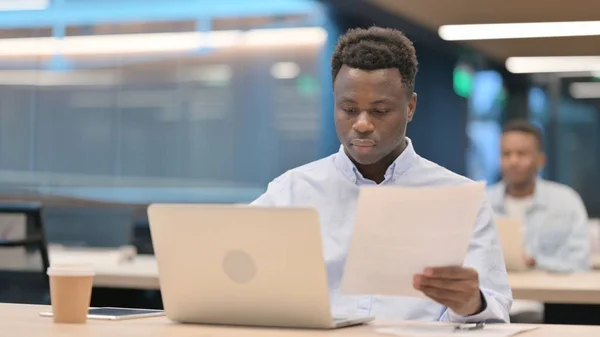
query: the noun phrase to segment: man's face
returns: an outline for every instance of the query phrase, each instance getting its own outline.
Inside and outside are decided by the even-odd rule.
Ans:
[[[335,123],[337,135],[350,157],[356,162],[363,165],[370,165],[380,161],[394,150],[399,147],[405,136],[407,123],[412,120],[417,100],[415,93],[409,94],[402,84],[402,79],[398,69],[394,68],[368,71],[352,68],[345,65],[340,69],[334,83],[335,115]]]
[[[516,131],[510,131],[503,134],[501,141],[501,167],[503,178],[508,185],[520,185],[527,184],[535,178],[538,172],[544,165],[545,158],[536,139],[533,135],[524,132]]]

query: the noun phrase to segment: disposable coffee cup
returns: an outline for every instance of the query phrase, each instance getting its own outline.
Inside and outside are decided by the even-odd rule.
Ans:
[[[56,264],[50,266],[47,271],[50,281],[50,290],[53,318],[55,323],[74,323],[79,324],[86,323],[90,304],[94,273],[93,265],[89,264]]]

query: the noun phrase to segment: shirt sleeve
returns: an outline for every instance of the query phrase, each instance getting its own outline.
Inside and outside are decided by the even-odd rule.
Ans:
[[[292,200],[291,189],[291,183],[290,174],[286,172],[269,183],[266,191],[249,205],[254,206],[258,206],[269,207],[290,205]]]
[[[440,321],[449,321],[459,323],[488,322],[509,322],[509,311],[512,304],[512,292],[509,283],[495,222],[493,218],[493,212],[486,198],[480,207],[475,226],[474,234],[470,243],[464,266],[476,269],[479,275],[480,287],[483,303],[483,310],[476,315],[466,316],[459,315],[447,308],[440,317]]]
[[[553,254],[549,255],[540,253],[534,257],[538,268],[554,272],[559,272],[566,273],[571,272],[586,271],[590,269],[590,246],[588,216],[584,204],[579,196],[574,191],[571,200],[565,200],[564,205],[570,205],[570,209],[569,216],[559,220],[570,222],[557,224],[555,226],[571,226],[567,236],[562,235],[553,239],[563,242]]]

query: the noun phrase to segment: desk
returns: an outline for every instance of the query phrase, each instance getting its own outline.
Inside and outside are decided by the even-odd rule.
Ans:
[[[114,261],[96,261],[95,265],[94,290],[92,294],[92,304],[96,306],[115,306],[138,307],[162,309],[162,300],[159,291],[159,285],[158,268],[156,260],[154,256],[144,255],[137,255],[134,259],[118,263]],[[50,250],[50,259],[53,260],[53,256],[57,257]]]
[[[573,274],[553,274],[542,272],[509,273],[509,282],[513,291],[514,299],[526,299],[549,303],[592,304],[600,304],[600,270],[596,270],[589,273]],[[98,265],[96,269],[96,276],[94,280],[94,285],[99,287],[159,290],[158,269],[155,257],[148,255],[138,255],[134,260],[112,265]]]
[[[283,329],[265,328],[228,327],[177,324],[169,322],[165,317],[131,320],[116,322],[98,321],[90,320],[84,325],[70,325],[54,324],[50,318],[39,317],[38,312],[50,309],[47,307],[39,306],[0,304],[0,329],[12,337],[27,337],[32,336],[59,337],[118,337],[122,336],[133,337],[161,337],[165,336],[178,337],[195,337],[199,336],[232,337],[242,336],[249,337],[257,336],[264,337],[284,337],[288,336],[301,337],[336,336],[361,337],[376,337],[388,336],[376,332],[377,328],[394,326],[394,322],[376,322],[372,324],[336,330],[322,330]],[[562,337],[566,336],[589,337],[595,337],[600,336],[600,327],[586,326],[553,326],[549,325],[518,335],[520,337]]]
[[[94,278],[94,287],[117,288],[159,290],[158,266],[154,256],[144,255],[139,255],[131,261],[128,261],[113,265],[97,265],[95,268],[96,275]]]
[[[588,273],[564,274],[555,274],[538,271],[519,273],[510,273],[509,278],[514,298],[539,301],[545,303],[545,315],[544,322],[549,323],[572,324],[591,324],[600,325],[600,271],[596,270]]]
[[[94,286],[97,287],[148,290],[159,290],[158,266],[155,257],[151,255],[137,255],[132,260],[120,262],[111,257],[105,259],[101,257],[101,261],[93,261],[79,256],[80,251],[76,250],[63,251],[59,250],[49,249],[50,262],[60,261],[66,257],[70,260],[75,260],[88,262],[94,264],[96,275],[94,278]],[[26,262],[27,266],[26,269],[31,271],[40,272],[39,256],[33,253]],[[80,250],[85,254],[89,250]],[[10,270],[13,268],[5,268],[4,269]]]
[[[600,270],[596,270],[589,273],[573,274],[552,274],[538,271],[518,273],[508,273],[514,299],[522,299],[533,300],[546,303],[547,322],[557,323],[600,324]],[[158,267],[154,256],[144,255],[138,255],[132,260],[119,263],[100,263],[96,265],[96,274],[93,285],[97,288],[126,289],[149,290],[159,290]],[[105,297],[103,292],[97,292],[96,299]],[[53,253],[50,249],[50,259],[53,260]],[[34,259],[38,264],[40,259]],[[74,250],[72,254],[78,254]]]
[[[513,298],[533,300],[546,303],[546,322],[568,324],[572,323],[583,324],[600,324],[600,271],[593,271],[589,273],[573,274],[556,274],[534,271],[535,272],[509,273],[509,282],[513,291]],[[155,257],[142,255],[136,257],[133,261],[112,265],[101,265],[97,267],[94,283],[95,287],[155,290],[159,289],[158,271]]]
[[[137,255],[134,259],[119,262],[119,254],[108,253],[86,250],[58,250],[50,249],[49,254],[51,262],[80,262],[93,263],[96,274],[94,278],[94,291],[92,295],[92,303],[97,306],[119,306],[157,308],[162,308],[162,302],[159,291],[158,265],[154,256],[144,255]],[[36,280],[42,276],[39,255],[31,253],[20,264],[3,266],[0,262],[0,280],[7,276],[6,280],[11,280],[12,284],[27,284],[22,287],[31,291],[31,296],[33,296],[32,288],[38,290],[39,294],[32,298],[16,293],[12,295],[4,292],[0,297],[7,301],[15,301],[23,303],[47,303],[47,286],[39,285]]]
[[[552,274],[538,271],[517,273],[509,273],[509,280],[515,299],[526,299],[549,303],[592,304],[600,304],[600,270],[595,270],[589,273],[573,274]],[[94,280],[94,286],[98,287],[155,290],[159,290],[158,269],[155,257],[150,255],[137,255],[133,260],[120,263],[100,263],[96,265],[96,276]],[[39,257],[33,256],[30,263],[33,270],[39,269]],[[55,253],[51,248],[50,252],[50,260],[54,260]],[[68,254],[78,254],[75,250]]]
[[[538,271],[519,273],[509,273],[509,280],[513,293],[513,298],[518,299],[534,300],[539,302],[552,303],[587,304],[600,304],[600,271],[596,270],[588,273],[570,274],[554,274]]]

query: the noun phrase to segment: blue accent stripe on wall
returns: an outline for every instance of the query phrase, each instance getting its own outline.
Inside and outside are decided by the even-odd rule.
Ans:
[[[45,10],[35,11],[18,11],[0,12],[0,28],[32,28],[53,26],[57,24],[72,25],[127,22],[128,21],[160,21],[194,19],[201,17],[217,17],[221,18],[269,15],[269,16],[311,13],[319,8],[319,4],[312,0],[229,0],[225,1],[201,0],[156,1],[149,4],[142,1],[130,0],[124,0],[116,2],[105,2],[99,1],[75,3],[69,2],[61,4],[56,4]]]
[[[320,154],[322,158],[338,151],[339,147],[339,142],[335,131],[334,114],[334,101],[331,72],[331,67],[330,63],[331,57],[335,49],[340,33],[339,27],[333,15],[332,8],[325,8],[324,13],[327,17],[323,26],[327,33],[327,39],[321,54],[320,65],[321,105],[321,113],[320,124],[321,128],[320,141]]]

